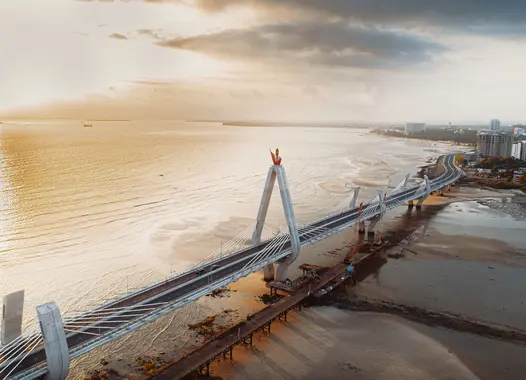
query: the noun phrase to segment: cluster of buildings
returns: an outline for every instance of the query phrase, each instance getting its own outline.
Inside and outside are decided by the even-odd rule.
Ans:
[[[477,136],[477,149],[481,155],[491,157],[501,157],[506,158],[513,157],[519,160],[526,161],[526,128],[522,128],[522,125],[514,126],[511,131],[502,131],[500,128],[500,121],[494,118],[490,123],[489,129],[485,129],[479,132]]]

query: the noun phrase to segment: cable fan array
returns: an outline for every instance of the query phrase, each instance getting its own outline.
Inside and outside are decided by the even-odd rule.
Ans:
[[[8,378],[33,351],[42,345],[43,341],[42,333],[39,328],[35,328],[26,332],[18,337],[5,346],[0,347],[0,378]]]

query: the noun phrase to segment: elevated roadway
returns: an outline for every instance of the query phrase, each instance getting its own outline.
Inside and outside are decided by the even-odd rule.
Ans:
[[[291,254],[291,240],[285,236],[277,246],[274,238],[205,263],[186,272],[101,306],[63,323],[78,326],[66,334],[70,360],[95,348],[137,329],[171,311],[197,299],[215,289],[222,287],[264,267],[270,263],[278,262]],[[423,184],[399,190],[362,205],[318,220],[298,228],[300,244],[304,247],[333,235],[359,222],[375,218],[389,210],[410,201],[419,199],[456,181],[464,174],[455,166],[454,155],[444,156],[441,163],[444,167],[443,174]],[[0,379],[8,373],[10,379],[30,379],[46,374],[46,355],[43,345],[34,349],[24,357],[18,357],[13,360],[0,362]]]

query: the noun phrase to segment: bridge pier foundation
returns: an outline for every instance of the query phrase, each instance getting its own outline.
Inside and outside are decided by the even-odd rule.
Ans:
[[[373,219],[374,220],[368,220],[364,222],[365,226],[365,230],[364,231],[367,238],[368,239],[374,235],[374,230],[376,223],[377,222]]]
[[[69,361],[70,363],[69,351],[62,319],[59,307],[53,302],[37,306],[37,315],[41,327],[46,357],[47,373],[44,380],[65,380],[69,372]]]
[[[22,331],[22,323],[24,299],[24,290],[21,290],[7,295],[3,297],[3,307],[1,316],[1,328],[0,345],[4,346],[11,342],[20,336]]]
[[[275,275],[274,264],[271,263],[264,267],[263,266],[264,276],[264,281],[268,281],[266,282],[273,281],[275,277]]]
[[[375,242],[377,241],[380,235],[380,232],[377,226],[380,226],[382,218],[378,217],[370,221],[370,223],[367,230],[367,236],[368,240],[372,239],[374,243]]]
[[[277,265],[277,269],[275,275],[275,281],[280,282],[284,282],[287,280],[288,274],[288,268],[290,267],[290,263],[286,262],[282,262]]]
[[[366,228],[365,224],[366,223],[362,221],[358,223],[358,229],[359,233],[365,233]]]

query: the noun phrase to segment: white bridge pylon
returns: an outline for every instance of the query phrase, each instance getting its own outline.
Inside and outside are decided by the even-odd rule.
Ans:
[[[393,194],[406,189],[409,181],[410,174],[407,174],[403,180],[389,193],[392,194]]]
[[[277,179],[284,212],[291,244],[291,254],[279,262],[276,274],[274,271],[274,265],[271,263],[264,267],[264,278],[268,281],[274,280],[279,281],[285,281],[287,277],[287,272],[290,265],[296,260],[299,255],[301,247],[297,224],[295,218],[294,211],[284,167],[279,164],[274,164],[269,168],[258,212],[256,224],[252,237],[252,242],[255,246],[261,243],[261,238],[273,190]]]

